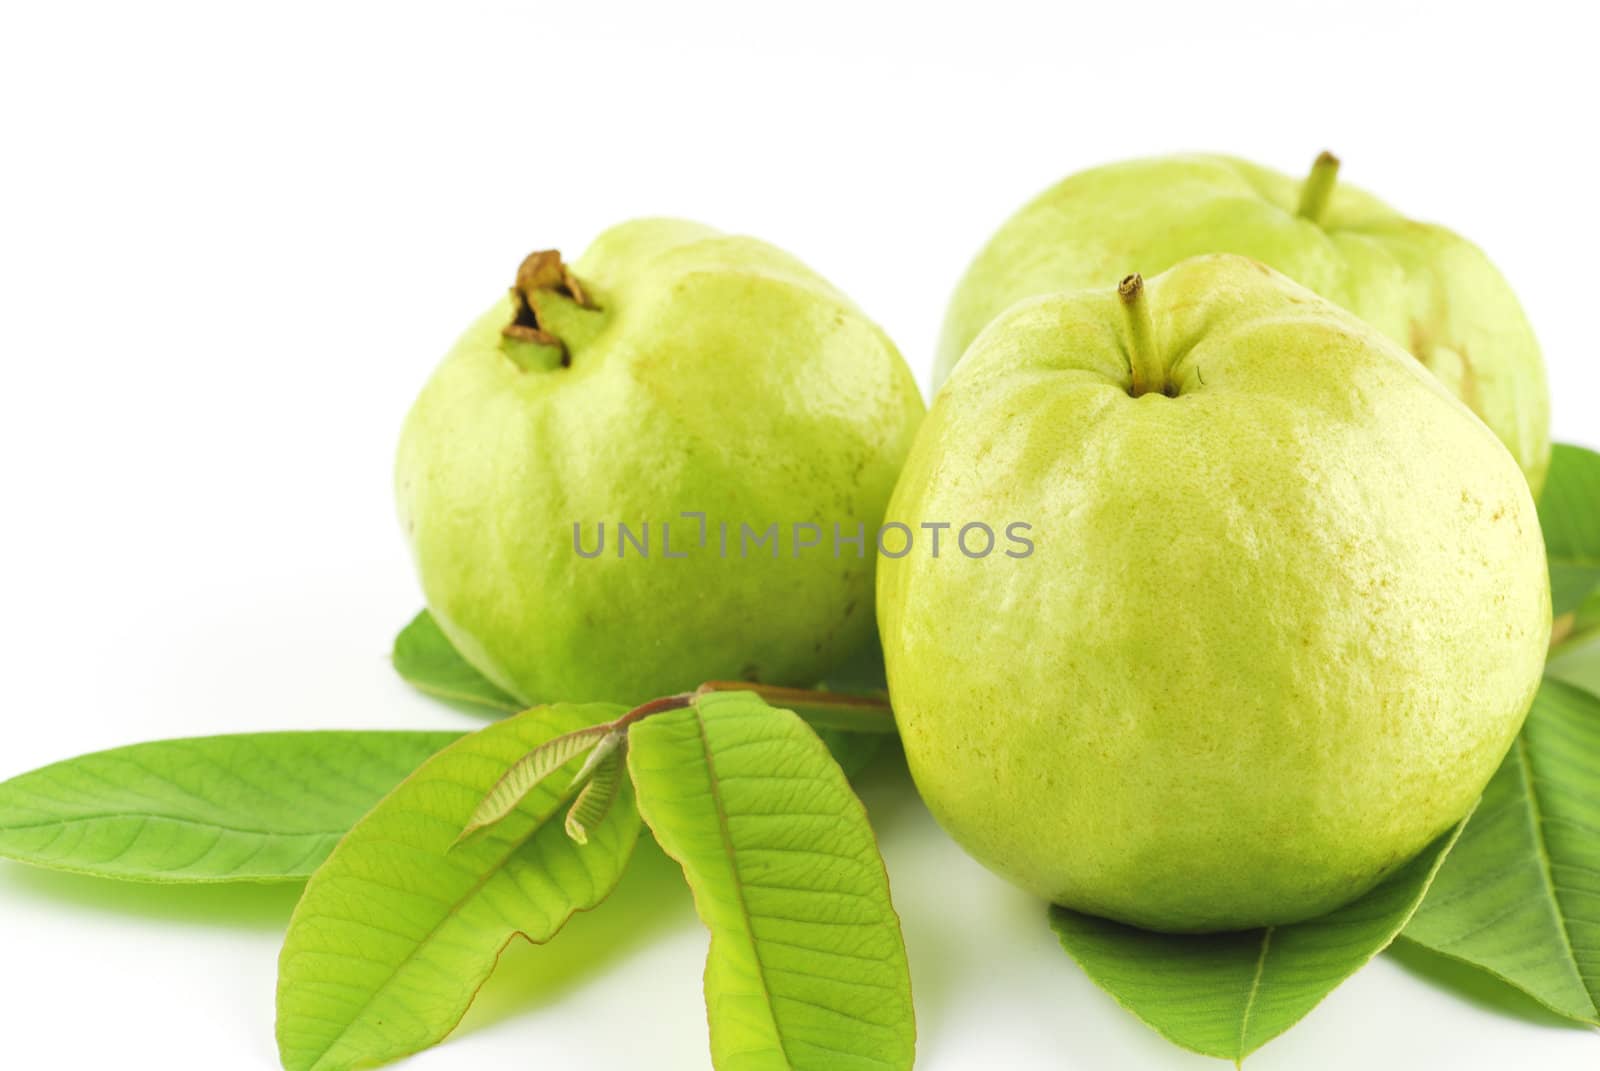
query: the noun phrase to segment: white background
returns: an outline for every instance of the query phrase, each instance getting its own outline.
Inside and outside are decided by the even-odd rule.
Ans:
[[[0,25],[0,640],[5,663],[0,778],[90,749],[161,737],[277,727],[468,727],[472,719],[411,694],[386,664],[389,638],[420,602],[389,502],[390,455],[405,407],[456,333],[503,290],[523,253],[555,244],[575,254],[604,225],[642,213],[677,214],[760,235],[794,251],[848,291],[891,332],[925,382],[944,299],[979,242],[1023,199],[1071,170],[1125,156],[1188,149],[1227,150],[1297,171],[1325,146],[1345,158],[1344,176],[1420,216],[1446,222],[1484,244],[1519,290],[1547,349],[1559,437],[1594,444],[1595,71],[1588,14],[1523,1],[1480,16],[1471,4],[1353,3],[921,4],[898,10],[848,2],[471,5],[141,3],[6,5]],[[271,1068],[275,950],[295,892],[134,889],[0,865],[0,1067]],[[1221,1066],[1170,1047],[1093,987],[1052,941],[1040,906],[986,874],[941,835],[890,770],[867,786],[905,923],[919,1010],[921,1069],[1178,1068]],[[649,851],[612,902],[543,950],[516,948],[453,1040],[415,1059],[416,1068],[706,1067],[701,932],[667,862]],[[1600,1036],[1557,1024],[1505,990],[1417,955],[1382,958],[1249,1063],[1254,1069],[1592,1067],[1600,1060]]]

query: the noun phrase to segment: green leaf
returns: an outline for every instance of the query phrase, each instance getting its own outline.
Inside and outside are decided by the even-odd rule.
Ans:
[[[549,740],[516,761],[497,782],[476,808],[461,834],[463,838],[502,819],[517,807],[530,792],[547,778],[579,756],[592,752],[600,742],[613,731],[609,723],[586,727]]]
[[[1574,638],[1552,652],[1545,669],[1545,675],[1591,693],[1600,694],[1600,632],[1588,631],[1584,635]]]
[[[682,865],[712,939],[705,977],[713,1063],[719,1071],[881,1071],[912,1066],[915,1033],[907,961],[884,867],[861,804],[815,734],[795,714],[767,706],[750,693],[728,692],[698,696],[688,708],[655,715],[632,727],[627,758],[642,814],[665,851]]]
[[[1405,931],[1406,937],[1435,951],[1474,964],[1520,988],[1559,1014],[1588,1023],[1600,1023],[1600,780],[1600,698],[1556,681],[1544,682],[1521,735],[1486,790],[1481,803],[1422,906]]]
[[[1600,584],[1600,455],[1583,447],[1555,443],[1547,482],[1538,503],[1538,513],[1547,549],[1552,589],[1553,613],[1557,616],[1576,610]]]
[[[619,715],[620,706],[562,704],[530,710],[464,738],[424,764],[354,828],[310,881],[289,927],[279,965],[277,1037],[287,1071],[331,1071],[374,1067],[436,1044],[455,1027],[513,936],[541,943],[555,935],[573,913],[601,903],[619,879],[638,835],[638,813],[628,797],[619,798],[582,847],[567,836],[557,815],[565,799],[566,776],[552,777],[529,793],[506,819],[459,845],[458,835],[477,805],[510,765],[546,740]]]
[[[419,690],[446,700],[474,705],[508,713],[519,711],[526,706],[482,675],[457,652],[428,610],[424,609],[396,637],[393,652],[393,663],[400,676]]]
[[[620,753],[612,750],[596,764],[567,814],[565,829],[568,835],[579,844],[587,844],[590,831],[602,822],[617,797],[622,779],[622,758]]]
[[[1569,617],[1558,619],[1545,674],[1595,694],[1600,694],[1600,590],[1589,596]]]
[[[1600,588],[1590,594],[1573,613],[1573,636],[1579,636],[1600,630]]]
[[[1151,1027],[1180,1046],[1205,1055],[1239,1061],[1298,1022],[1340,984],[1391,943],[1416,908],[1460,829],[1458,825],[1366,896],[1326,916],[1305,922],[1236,933],[1196,935],[1173,935],[1149,932],[1054,906],[1050,921],[1062,944],[1094,982]]]
[[[815,732],[839,765],[847,778],[853,779],[870,765],[882,750],[885,743],[889,738],[880,734],[848,732],[831,729],[820,729]]]
[[[39,866],[123,880],[169,883],[304,881],[351,826],[404,777],[461,734],[444,732],[282,732],[217,736],[146,743],[81,756],[26,773],[0,785],[0,856]]]
[[[888,690],[887,675],[880,639],[875,630],[872,638],[842,663],[835,667],[818,687],[831,692],[857,694],[886,695]]]

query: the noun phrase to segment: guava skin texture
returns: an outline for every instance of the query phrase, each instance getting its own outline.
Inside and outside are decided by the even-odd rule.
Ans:
[[[1549,397],[1540,349],[1514,292],[1480,248],[1443,227],[1408,220],[1372,196],[1344,183],[1332,184],[1339,163],[1325,154],[1311,174],[1323,168],[1332,193],[1314,207],[1300,203],[1310,178],[1292,177],[1239,159],[1210,155],[1185,155],[1127,161],[1078,173],[1042,194],[1006,222],[970,266],[948,306],[933,382],[940,385],[981,329],[1017,300],[1048,293],[1099,286],[1135,270],[1150,277],[1193,255],[1234,252],[1263,262],[1354,313],[1412,352],[1492,429],[1518,461],[1537,497],[1549,463]]]
[[[917,553],[879,562],[878,609],[893,706],[915,784],[936,818],[977,860],[1035,894],[1080,911],[1172,933],[1235,930],[1315,918],[1358,897],[1466,815],[1518,732],[1539,682],[1551,625],[1547,573],[1534,502],[1518,467],[1499,441],[1407,353],[1369,325],[1255,261],[1224,255],[1189,259],[1144,285],[1143,347],[1133,310],[1115,288],[1047,296],[1017,304],[983,332],[930,408],[891,502],[886,522],[1029,522],[1035,553],[1024,558]],[[1141,352],[1156,382],[1135,398],[1132,367]]]
[[[767,244],[683,221],[654,219],[621,224],[598,238],[565,279],[535,293],[536,325],[512,291],[469,329],[439,367],[408,415],[397,454],[398,507],[431,611],[465,658],[502,688],[526,702],[602,700],[635,704],[722,678],[807,686],[873,638],[874,534],[925,406],[908,369],[891,341],[839,292],[795,259]],[[647,560],[629,543],[619,559],[617,523],[650,528]],[[777,523],[783,544],[765,543],[740,556],[741,523],[758,536]],[[822,544],[797,554],[792,545],[793,524],[818,524]],[[605,524],[605,546],[598,558],[581,558],[574,548],[574,523],[588,552]],[[834,557],[834,524],[847,539],[865,524],[864,553],[847,543]],[[730,526],[727,557],[720,552],[722,522]],[[663,544],[662,523],[670,523],[670,559]]]

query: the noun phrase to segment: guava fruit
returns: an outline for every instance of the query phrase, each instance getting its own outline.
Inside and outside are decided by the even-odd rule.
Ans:
[[[467,330],[428,382],[406,420],[395,475],[399,509],[427,601],[443,631],[472,665],[522,701],[642,701],[720,678],[807,686],[873,638],[873,536],[925,406],[895,346],[848,298],[794,258],[766,243],[683,221],[648,218],[609,229],[570,269],[555,253],[534,254],[521,266],[515,287]]]
[[[1409,350],[1496,433],[1521,465],[1537,497],[1549,462],[1549,401],[1542,359],[1535,336],[1511,287],[1479,248],[1443,227],[1407,219],[1372,196],[1337,180],[1338,160],[1324,153],[1304,181],[1233,157],[1186,154],[1129,161],[1077,173],[1040,195],[1004,223],[968,269],[949,305],[937,358],[935,384],[941,383],[982,328],[1017,300],[1050,292],[1096,286],[1134,271],[1153,276],[1192,255],[1233,252],[1260,260],[1361,317]]]
[[[879,561],[878,611],[893,706],[912,774],[935,818],[976,858],[1028,890],[1077,910],[1164,932],[1226,931],[1318,917],[1361,895],[1467,814],[1519,730],[1539,682],[1551,625],[1549,585],[1537,516],[1527,483],[1502,443],[1408,353],[1373,327],[1252,259],[1216,255],[1185,260],[1155,279],[1022,301],[986,328],[936,398],[909,456],[884,524],[1028,524],[1032,554],[913,553]]]

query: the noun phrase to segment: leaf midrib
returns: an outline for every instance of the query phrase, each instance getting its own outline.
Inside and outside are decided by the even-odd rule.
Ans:
[[[793,1066],[783,1030],[780,1024],[765,963],[762,958],[754,930],[753,917],[745,896],[720,781],[707,734],[704,716],[698,704],[691,704],[707,770],[708,786],[718,820],[720,836],[745,930],[749,937],[751,952],[761,984],[762,996],[767,1007],[778,1047],[787,1065]]]
[[[124,819],[166,822],[208,830],[218,830],[229,833],[279,839],[314,837],[343,836],[349,829],[317,830],[289,832],[239,827],[213,821],[147,812],[128,811],[124,812],[105,812],[54,818],[32,823],[0,824],[0,834],[17,831],[27,831],[88,822]]]
[[[1551,905],[1552,912],[1566,955],[1565,962],[1582,991],[1588,995],[1592,1007],[1596,1006],[1596,995],[1578,967],[1576,951],[1572,943],[1564,908],[1557,891],[1553,873],[1553,865],[1544,836],[1545,818],[1537,793],[1529,748],[1523,736],[1519,734],[1514,743],[1513,750],[1517,757],[1518,772],[1528,804],[1529,828],[1540,870],[1540,875]]]
[[[1241,1021],[1237,1059],[1242,1060],[1247,1053],[1246,1047],[1250,1020],[1258,997],[1272,938],[1276,927],[1267,927],[1263,933],[1262,943],[1251,984],[1246,996]]]

